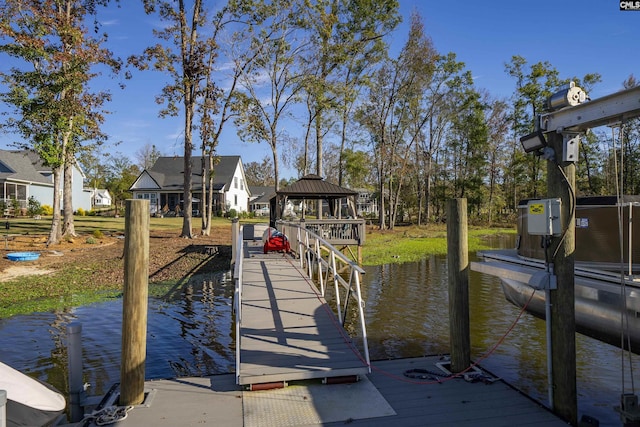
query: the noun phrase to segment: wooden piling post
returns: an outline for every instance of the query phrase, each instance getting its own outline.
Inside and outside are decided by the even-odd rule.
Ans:
[[[447,248],[449,304],[450,345],[451,349],[451,372],[458,373],[470,367],[470,344],[468,270],[469,265],[468,258],[467,213],[467,199],[461,198],[447,201]]]
[[[126,200],[125,221],[124,270],[123,314],[120,401],[119,405],[124,406],[141,404],[144,400],[144,392],[146,349],[148,290],[149,238],[149,229],[150,213],[148,200],[137,199],[135,200]]]
[[[553,410],[573,426],[577,424],[577,406],[575,320],[575,278],[574,274],[575,230],[575,213],[572,208],[575,202],[571,196],[575,191],[575,163],[561,161],[564,148],[563,134],[553,132],[547,134],[548,145],[555,149],[556,162],[547,162],[547,185],[548,197],[557,197],[561,199],[561,213],[564,236],[554,237],[548,250],[555,255],[552,260],[557,281],[557,290],[550,290],[551,316],[551,337],[551,343],[553,382]]]
[[[82,323],[74,322],[67,325],[67,332],[68,342],[67,346],[68,360],[69,403],[69,415],[70,421],[76,423],[80,421],[84,418],[83,404],[84,390],[83,373],[82,350],[81,336],[82,332]]]

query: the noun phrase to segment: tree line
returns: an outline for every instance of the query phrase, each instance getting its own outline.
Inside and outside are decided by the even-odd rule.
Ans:
[[[149,47],[122,60],[111,53],[99,19],[99,10],[118,3],[110,0],[7,0],[0,5],[0,52],[17,60],[17,65],[0,73],[4,88],[0,99],[13,110],[2,122],[2,129],[22,136],[18,146],[36,151],[54,173],[54,184],[70,185],[69,168],[79,161],[94,184],[104,183],[122,198],[146,161],[161,153],[154,147],[143,147],[139,165],[124,157],[112,156],[107,171],[97,157],[107,137],[100,129],[110,98],[109,91],[95,91],[90,82],[102,72],[130,78],[132,70],[164,72],[171,80],[156,97],[160,117],[177,116],[184,118],[184,207],[182,237],[192,237],[193,150],[201,153],[203,174],[199,177],[202,188],[211,188],[215,174],[216,152],[223,130],[233,124],[241,140],[268,144],[272,157],[246,166],[255,184],[280,186],[282,165],[296,169],[299,177],[312,172],[340,185],[377,194],[380,228],[391,228],[404,220],[422,224],[443,219],[445,200],[456,197],[468,198],[471,220],[489,222],[511,218],[521,198],[544,196],[544,159],[523,152],[517,139],[533,130],[535,115],[545,110],[545,99],[571,80],[588,92],[602,80],[596,71],[582,76],[563,76],[548,62],[529,63],[516,54],[505,65],[505,75],[515,83],[512,97],[500,100],[474,82],[471,71],[451,52],[438,52],[417,12],[411,13],[406,41],[398,53],[393,52],[389,43],[402,19],[396,0],[230,0],[213,11],[201,0],[142,0],[146,13],[158,17],[164,24],[150,36]],[[624,176],[624,192],[636,192],[640,179],[632,165],[638,155],[639,122],[632,120],[607,133],[598,131],[583,136],[578,167],[578,194],[607,194],[615,191],[617,179]],[[71,191],[66,191],[62,219],[56,193],[50,243],[74,232]],[[202,195],[202,234],[209,234],[212,193]],[[632,74],[620,87],[636,85]]]

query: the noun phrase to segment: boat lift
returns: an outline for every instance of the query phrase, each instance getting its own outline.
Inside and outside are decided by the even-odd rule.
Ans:
[[[588,100],[584,91],[572,83],[549,98],[546,105],[549,112],[541,114],[536,117],[534,132],[519,139],[526,153],[532,152],[547,160],[554,162],[560,167],[561,164],[574,164],[578,159],[580,135],[592,128],[600,126],[614,126],[640,116],[640,86],[624,90],[593,100]],[[548,304],[550,297],[550,291],[556,290],[556,272],[570,270],[567,259],[559,255],[554,267],[552,259],[543,281],[536,277],[534,286],[529,279],[532,288],[545,289]],[[625,422],[640,422],[640,412],[637,395],[622,391],[620,406],[615,408]],[[549,403],[554,409],[552,356],[551,339],[548,331],[549,385]],[[557,408],[569,419],[576,415],[577,408],[570,408],[565,399],[562,408]],[[551,227],[552,216],[544,209],[542,227]],[[490,274],[487,268],[481,267],[479,263],[472,263],[471,269]],[[573,195],[572,183],[565,177],[567,189]],[[570,211],[569,225],[575,222],[575,211]],[[565,280],[574,286],[573,277],[564,276]],[[547,328],[549,331],[550,314],[547,309]],[[555,232],[543,232],[538,234],[553,236]],[[500,275],[500,268],[494,270],[493,275]],[[562,144],[558,145],[558,135],[562,135]],[[571,233],[571,238],[575,247],[575,234]],[[564,235],[560,239],[559,248],[562,242]],[[573,376],[575,380],[575,363]],[[578,397],[573,396],[574,403]],[[555,304],[558,310],[560,304]],[[575,347],[573,359],[575,361]]]

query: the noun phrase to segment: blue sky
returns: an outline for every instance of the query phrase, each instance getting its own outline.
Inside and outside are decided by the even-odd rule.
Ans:
[[[477,87],[485,89],[495,97],[511,97],[515,83],[503,70],[513,55],[523,56],[529,64],[548,60],[560,73],[560,77],[565,78],[599,72],[603,80],[589,95],[593,99],[621,89],[623,81],[632,73],[640,79],[640,11],[620,11],[617,0],[541,0],[534,2],[515,0],[472,1],[468,0],[446,1],[412,1],[400,0],[400,10],[405,20],[391,37],[392,52],[396,53],[406,41],[411,12],[415,10],[423,17],[425,29],[440,53],[454,52],[472,73]],[[96,86],[112,91],[113,101],[106,106],[111,112],[103,128],[109,136],[109,145],[104,151],[122,153],[135,161],[135,153],[146,144],[154,144],[166,155],[182,155],[182,117],[158,119],[159,108],[154,99],[168,79],[166,75],[151,71],[142,72],[134,71],[132,80],[125,82],[126,87],[123,91],[117,87],[118,79],[101,78]],[[98,15],[109,37],[109,47],[122,58],[139,53],[153,42],[152,29],[162,25],[157,17],[145,15],[140,1],[121,0],[122,7],[111,6]],[[267,144],[243,143],[229,127],[217,150],[220,155],[241,155],[244,162],[259,161],[271,153]],[[0,148],[10,148],[15,135],[0,135]],[[289,134],[301,137],[303,129],[290,129]],[[293,176],[293,172],[285,169],[283,177]],[[7,61],[0,61],[0,67],[7,67]]]

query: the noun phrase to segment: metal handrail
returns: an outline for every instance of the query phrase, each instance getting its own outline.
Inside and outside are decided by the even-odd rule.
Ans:
[[[304,270],[306,265],[307,274],[313,279],[314,267],[318,273],[318,281],[321,297],[325,297],[326,290],[325,283],[328,284],[332,279],[335,295],[335,308],[338,319],[344,328],[348,306],[350,298],[355,299],[358,307],[360,327],[362,334],[362,341],[366,363],[370,367],[370,361],[364,312],[365,304],[362,298],[360,282],[360,277],[365,271],[322,237],[296,223],[279,221],[276,225],[284,235],[296,236],[297,241],[290,247],[296,248],[300,261],[300,267]],[[339,272],[346,267],[349,272],[347,281]],[[341,301],[341,288],[345,295],[344,302]]]
[[[241,226],[237,235],[232,237],[235,241],[235,262],[233,274],[234,284],[234,302],[233,307],[235,314],[236,351],[235,357],[236,367],[236,384],[239,384],[240,374],[240,352],[241,344],[240,327],[242,315],[242,291],[243,279],[242,275],[243,259],[243,227]]]

